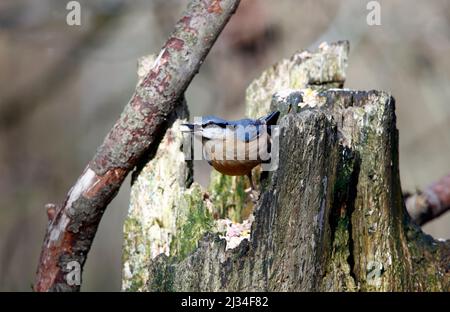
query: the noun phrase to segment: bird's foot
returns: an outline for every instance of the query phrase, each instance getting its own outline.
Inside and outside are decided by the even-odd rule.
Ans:
[[[251,188],[249,188],[244,191],[246,192],[253,203],[256,204],[260,197],[260,192]]]

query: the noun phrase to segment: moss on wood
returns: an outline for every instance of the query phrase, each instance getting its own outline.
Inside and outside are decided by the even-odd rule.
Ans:
[[[277,171],[265,177],[263,193],[253,212],[255,220],[252,226],[251,239],[242,241],[237,248],[226,250],[226,242],[215,233],[213,218],[228,216],[238,221],[248,213],[244,190],[247,186],[245,178],[227,177],[214,173],[207,192],[194,183],[191,188],[177,189],[178,195],[168,209],[173,226],[169,252],[150,257],[139,257],[139,248],[133,247],[148,239],[140,224],[149,219],[144,215],[130,215],[125,226],[125,257],[136,259],[127,263],[135,269],[128,278],[124,278],[124,289],[156,291],[313,291],[450,291],[450,242],[435,241],[411,223],[403,205],[398,168],[398,132],[396,128],[395,101],[389,94],[379,91],[357,91],[328,88],[342,85],[345,75],[347,44],[340,43],[323,47],[316,53],[300,53],[289,60],[282,61],[267,71],[249,87],[247,94],[248,116],[259,116],[271,109],[281,109],[280,165]],[[141,174],[144,182],[155,186],[162,182]],[[136,188],[137,194],[145,194],[149,188]],[[322,65],[319,61],[321,52],[327,54]],[[164,166],[164,162],[153,163],[153,169]],[[179,167],[184,165],[178,160],[170,160]],[[162,202],[155,202],[147,209],[153,209]],[[285,87],[301,89],[278,90]]]

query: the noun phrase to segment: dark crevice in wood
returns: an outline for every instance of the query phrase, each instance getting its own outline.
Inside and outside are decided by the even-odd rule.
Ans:
[[[348,205],[347,210],[347,216],[349,221],[348,225],[349,239],[348,245],[349,251],[349,256],[347,260],[350,267],[350,275],[356,283],[358,281],[355,272],[355,261],[353,233],[352,218],[355,207],[355,202],[357,194],[357,189],[358,181],[360,170],[360,160],[357,153],[354,153],[354,165],[349,183]]]

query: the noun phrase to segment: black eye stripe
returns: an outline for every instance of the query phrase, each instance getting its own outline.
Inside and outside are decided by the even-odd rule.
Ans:
[[[203,128],[211,126],[217,126],[223,128],[227,127],[226,126],[226,124],[222,123],[212,122],[214,121],[210,121],[202,125]]]

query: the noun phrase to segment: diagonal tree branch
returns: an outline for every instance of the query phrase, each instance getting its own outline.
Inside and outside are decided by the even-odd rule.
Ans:
[[[126,176],[136,165],[141,158],[156,148],[161,137],[164,133],[171,115],[177,107],[181,97],[223,28],[238,6],[240,0],[191,0],[186,11],[176,25],[175,29],[163,47],[152,69],[136,88],[135,92],[118,120],[108,134],[97,152],[75,184],[70,190],[63,204],[59,207],[49,206],[48,214],[50,221],[44,241],[39,262],[36,281],[34,291],[78,291],[81,287],[72,274],[78,268],[82,269],[104,211],[117,192]]]
[[[428,186],[425,190],[412,195],[406,195],[405,204],[408,212],[414,222],[419,225],[422,225],[438,217],[450,209],[450,173],[439,180]]]

